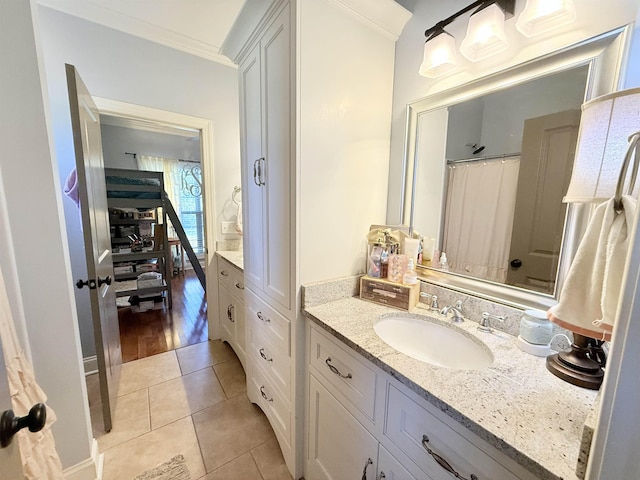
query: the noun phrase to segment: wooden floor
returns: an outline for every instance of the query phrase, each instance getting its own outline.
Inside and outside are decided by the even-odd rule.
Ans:
[[[122,308],[118,310],[123,363],[161,353],[189,345],[206,341],[208,337],[207,310],[207,304],[204,292],[193,270],[188,270],[182,275],[175,275],[172,280],[172,289],[173,307],[171,311],[167,308],[139,313],[133,313],[130,308]]]

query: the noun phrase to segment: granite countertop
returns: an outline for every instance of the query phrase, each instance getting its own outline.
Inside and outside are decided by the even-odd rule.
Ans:
[[[243,250],[217,250],[216,254],[225,259],[238,268],[243,271],[244,270],[243,257]]]
[[[467,320],[454,326],[461,329],[463,334],[476,338],[489,347],[495,357],[492,365],[482,370],[458,370],[432,366],[404,355],[382,341],[374,332],[373,325],[380,315],[403,312],[361,300],[355,296],[304,308],[305,316],[365,357],[493,446],[542,479],[575,479],[579,456],[583,441],[583,427],[595,404],[597,392],[568,384],[547,371],[544,358],[524,353],[517,346],[515,337],[495,329],[493,333],[484,333],[477,330],[477,323]],[[430,313],[423,303],[408,315],[432,317],[437,322],[451,325],[442,315]]]

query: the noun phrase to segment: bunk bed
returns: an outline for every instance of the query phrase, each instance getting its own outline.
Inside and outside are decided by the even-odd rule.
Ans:
[[[127,212],[127,218],[118,218],[110,215],[110,225],[117,228],[112,229],[113,262],[115,266],[127,263],[156,260],[158,269],[162,275],[163,285],[140,288],[134,279],[142,273],[136,266],[131,272],[115,273],[117,298],[148,295],[165,292],[168,306],[172,308],[170,259],[171,251],[166,232],[167,219],[170,220],[203,288],[206,292],[205,275],[186,235],[178,216],[165,191],[163,173],[159,172],[125,169],[105,168],[105,175],[108,206],[110,211]],[[153,245],[147,235],[132,235],[140,240],[134,251],[127,248],[119,249],[115,239],[124,237],[116,235],[123,225],[137,224],[154,225]],[[153,211],[153,214],[141,213]]]
[[[168,308],[172,308],[172,298],[168,256],[170,251],[164,230],[167,219],[163,206],[164,186],[163,174],[159,172],[106,168],[105,173],[106,188],[112,244],[116,297],[118,306],[131,305],[130,300],[153,299],[166,298]],[[151,272],[161,275],[161,282],[149,286],[139,285],[137,279],[141,274]]]

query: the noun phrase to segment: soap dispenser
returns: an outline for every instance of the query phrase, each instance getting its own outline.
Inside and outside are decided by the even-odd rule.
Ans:
[[[408,260],[407,269],[403,276],[403,284],[408,285],[414,285],[418,282],[417,275],[415,270],[413,257]]]

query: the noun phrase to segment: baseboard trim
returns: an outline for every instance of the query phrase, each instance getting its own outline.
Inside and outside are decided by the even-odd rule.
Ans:
[[[85,376],[97,373],[98,372],[98,368],[97,357],[95,354],[94,356],[86,357],[83,360]]]
[[[104,454],[99,453],[97,440],[93,438],[91,454],[91,457],[86,460],[64,470],[63,473],[65,480],[102,480]]]

